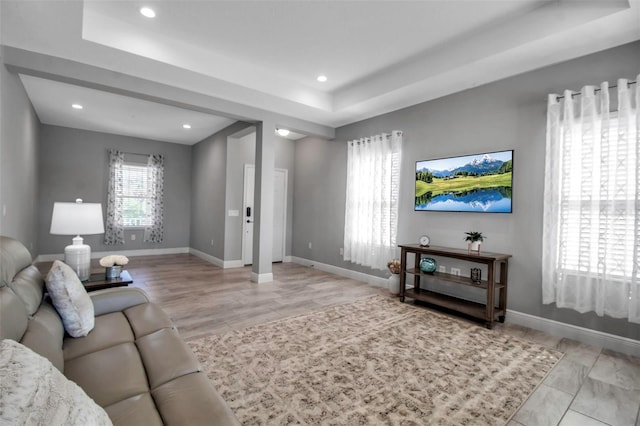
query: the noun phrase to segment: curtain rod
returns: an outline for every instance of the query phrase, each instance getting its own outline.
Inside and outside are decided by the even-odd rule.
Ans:
[[[632,80],[627,82],[628,87],[629,86],[637,83],[637,81],[636,80]],[[580,91],[576,92],[573,92],[571,95],[572,99],[575,96],[581,95]],[[564,98],[566,96],[562,95],[558,95],[556,99],[559,100]],[[617,85],[613,85],[608,87],[609,89],[613,89],[618,87]],[[598,87],[593,90],[596,92],[603,90],[599,87]]]
[[[357,141],[359,143],[361,139],[365,139],[365,142],[370,142],[369,139],[371,139],[375,137],[375,136],[386,135],[391,135],[395,132],[399,132],[402,136],[403,132],[402,130],[393,130],[388,132],[383,132],[377,135],[373,135],[365,137],[349,140],[348,139],[347,143],[351,142],[355,142]]]
[[[123,154],[128,155],[144,156],[147,157],[153,154],[143,153],[139,153],[123,151],[119,151]]]

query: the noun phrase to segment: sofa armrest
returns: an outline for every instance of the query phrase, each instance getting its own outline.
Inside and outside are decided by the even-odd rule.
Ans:
[[[120,287],[96,291],[89,293],[94,306],[94,312],[95,316],[103,315],[109,313],[122,311],[133,306],[150,302],[147,294],[141,289],[133,287]]]

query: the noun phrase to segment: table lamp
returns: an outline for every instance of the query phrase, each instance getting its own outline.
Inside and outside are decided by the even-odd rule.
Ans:
[[[81,199],[77,199],[75,203],[71,202],[55,202],[53,208],[51,228],[50,233],[56,235],[77,235],[72,240],[72,244],[65,247],[65,252],[64,262],[72,268],[77,274],[81,281],[89,280],[90,270],[91,251],[90,246],[83,243],[83,239],[80,234],[88,235],[104,233],[104,227],[101,203],[83,203]]]

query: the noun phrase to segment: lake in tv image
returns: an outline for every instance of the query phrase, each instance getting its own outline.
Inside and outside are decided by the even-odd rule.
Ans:
[[[416,162],[415,211],[439,211],[505,213],[512,213],[512,166],[513,150],[439,159],[420,161]]]

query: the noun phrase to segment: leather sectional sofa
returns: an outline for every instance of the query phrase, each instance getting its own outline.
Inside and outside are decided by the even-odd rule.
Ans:
[[[211,384],[192,352],[178,334],[167,315],[156,305],[150,302],[143,290],[123,287],[90,293],[95,313],[95,327],[86,337],[74,338],[65,333],[61,319],[46,296],[43,277],[32,263],[31,254],[19,241],[0,236],[0,338],[15,340],[48,360],[70,380],[79,385],[87,395],[105,410],[114,425],[234,425],[239,424],[233,413]]]

